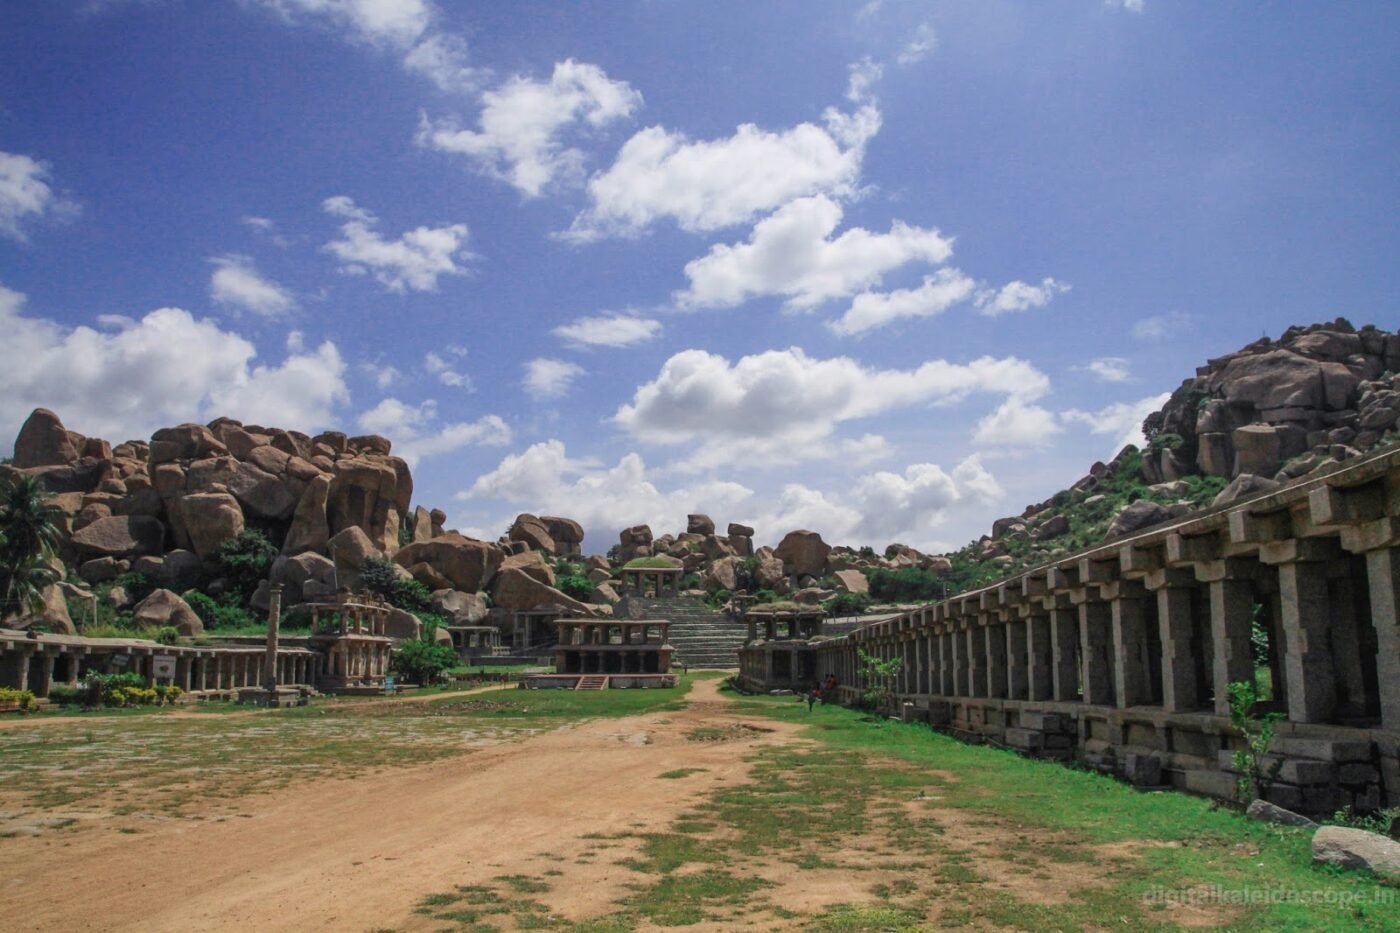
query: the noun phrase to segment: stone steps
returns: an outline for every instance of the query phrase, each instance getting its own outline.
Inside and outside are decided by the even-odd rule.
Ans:
[[[577,683],[574,689],[577,691],[590,690],[602,690],[608,687],[609,678],[606,676],[583,676]]]
[[[734,668],[738,665],[737,653],[747,637],[747,625],[731,619],[724,613],[712,609],[692,597],[678,597],[669,599],[652,599],[636,600],[642,607],[646,618],[664,619],[670,622],[669,640],[675,649],[675,660],[691,668]]]

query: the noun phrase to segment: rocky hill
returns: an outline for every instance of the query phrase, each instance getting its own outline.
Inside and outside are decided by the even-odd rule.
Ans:
[[[252,625],[267,606],[270,586],[282,584],[284,608],[327,598],[341,588],[376,591],[398,606],[392,629],[405,638],[419,632],[421,619],[511,627],[511,610],[559,606],[578,614],[606,615],[618,601],[617,575],[631,561],[683,568],[685,588],[721,606],[733,595],[816,604],[846,594],[841,609],[860,610],[869,600],[920,602],[963,590],[1101,541],[1247,495],[1400,441],[1400,336],[1342,321],[1289,330],[1277,341],[1263,339],[1199,368],[1144,425],[1147,449],[1127,448],[1054,496],[995,522],[989,534],[950,555],[928,555],[896,542],[882,552],[831,546],[812,530],[794,530],[773,547],[754,547],[753,528],[732,522],[721,535],[710,516],[691,514],[684,532],[655,536],[647,525],[625,529],[608,556],[579,554],[585,530],[569,518],[521,514],[498,541],[477,541],[444,527],[445,513],[412,504],[412,474],[384,437],[298,433],[225,419],[160,429],[149,438],[116,445],[68,431],[54,413],[39,408],[24,423],[1,477],[40,478],[60,516],[64,582],[46,593],[44,612],[0,621],[73,632],[73,615],[131,627],[172,626],[187,638],[241,619]]]

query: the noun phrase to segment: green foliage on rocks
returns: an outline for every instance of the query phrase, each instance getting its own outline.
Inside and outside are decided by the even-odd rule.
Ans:
[[[555,588],[572,598],[587,602],[596,590],[596,585],[584,575],[568,574],[556,577]]]
[[[236,535],[224,541],[220,548],[218,559],[222,572],[230,588],[238,594],[241,602],[246,603],[255,591],[262,580],[266,578],[278,553],[277,549],[260,530],[252,528],[245,528]]]

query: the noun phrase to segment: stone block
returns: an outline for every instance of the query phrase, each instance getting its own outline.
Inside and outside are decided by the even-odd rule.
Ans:
[[[1031,751],[1040,749],[1043,745],[1045,736],[1041,733],[1030,729],[1012,727],[1006,730],[1005,737],[1006,743],[1014,748]]]
[[[1043,744],[1046,749],[1057,750],[1066,750],[1072,748],[1074,740],[1070,735],[1062,734],[1048,734],[1044,736]]]
[[[1338,770],[1338,781],[1343,784],[1365,784],[1379,781],[1379,772],[1373,765],[1361,763],[1349,763],[1341,766]]]
[[[1282,807],[1292,810],[1301,810],[1306,808],[1304,800],[1303,789],[1294,785],[1281,783],[1275,783],[1269,787],[1265,796],[1268,801]]]
[[[1280,780],[1291,784],[1304,785],[1329,783],[1335,779],[1336,767],[1329,762],[1291,759],[1284,762],[1279,773]]]
[[[1356,761],[1370,761],[1372,756],[1371,743],[1363,741],[1292,737],[1278,739],[1274,748],[1286,757],[1309,758],[1325,761],[1345,762]]]
[[[1045,733],[1059,732],[1064,731],[1064,717],[1056,713],[1034,712],[1021,712],[1019,719],[1019,723],[1021,727]]]
[[[1150,755],[1146,755],[1135,752],[1128,752],[1124,762],[1123,777],[1135,786],[1157,786],[1161,784],[1162,771],[1160,758]]]
[[[1233,775],[1213,769],[1196,769],[1183,772],[1183,785],[1186,790],[1194,793],[1221,798],[1232,798],[1235,792],[1235,779]]]

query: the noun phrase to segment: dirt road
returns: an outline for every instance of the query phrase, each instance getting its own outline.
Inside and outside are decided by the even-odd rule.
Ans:
[[[397,769],[367,779],[315,781],[247,800],[248,818],[209,822],[174,820],[138,834],[88,833],[3,840],[4,871],[0,881],[0,923],[9,930],[156,930],[411,929],[425,921],[411,909],[426,894],[508,875],[558,874],[550,909],[569,918],[598,916],[622,893],[630,872],[616,865],[632,840],[598,841],[597,834],[660,829],[714,788],[744,781],[755,747],[793,742],[793,728],[765,720],[769,730],[732,742],[688,742],[685,734],[699,727],[731,724],[736,718],[714,681],[698,681],[685,711],[581,723],[552,733],[421,766]],[[704,769],[677,779],[658,780],[665,771]]]

